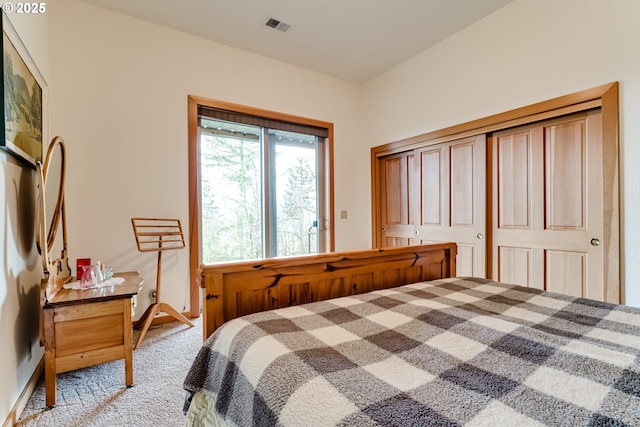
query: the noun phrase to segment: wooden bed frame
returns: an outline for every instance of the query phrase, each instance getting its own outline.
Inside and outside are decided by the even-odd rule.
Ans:
[[[205,340],[224,322],[240,316],[262,311],[368,292],[426,280],[454,277],[456,273],[455,259],[457,248],[455,243],[439,243],[423,245],[322,254],[202,265],[198,269],[196,281],[203,290],[203,335]]]

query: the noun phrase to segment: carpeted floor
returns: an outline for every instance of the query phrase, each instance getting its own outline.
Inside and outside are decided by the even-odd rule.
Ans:
[[[152,327],[146,335],[139,349],[133,351],[134,387],[126,388],[124,384],[124,361],[118,361],[57,375],[57,405],[49,410],[45,410],[45,391],[42,377],[16,425],[21,427],[42,426],[70,427],[75,426],[125,426],[129,427],[148,426],[180,426],[184,424],[184,416],[182,410],[185,393],[182,386],[186,374],[202,343],[201,319],[193,319],[196,326],[191,329],[179,321]],[[134,344],[138,334],[134,331]]]

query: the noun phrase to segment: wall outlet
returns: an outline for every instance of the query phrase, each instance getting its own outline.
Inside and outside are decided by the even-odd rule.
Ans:
[[[156,290],[152,290],[150,293],[150,296],[151,304],[155,304],[157,302],[156,299]]]

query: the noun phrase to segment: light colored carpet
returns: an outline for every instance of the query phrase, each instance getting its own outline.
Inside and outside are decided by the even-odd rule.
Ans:
[[[202,343],[201,319],[193,319],[195,325],[192,329],[177,321],[150,328],[138,349],[133,351],[134,387],[125,388],[124,361],[118,361],[57,375],[57,402],[54,408],[46,410],[43,378],[42,377],[16,425],[21,427],[42,426],[110,426],[182,426],[185,418],[182,412],[185,393],[181,385]],[[134,331],[134,344],[139,333]]]

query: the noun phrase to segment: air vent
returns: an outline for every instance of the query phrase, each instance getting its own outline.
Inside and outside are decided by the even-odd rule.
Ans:
[[[290,28],[290,24],[285,23],[273,18],[270,18],[266,23],[266,25],[270,27],[278,30],[283,32],[287,32]]]

